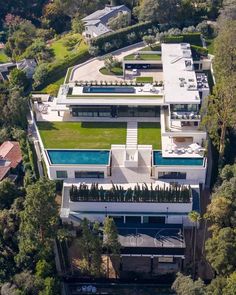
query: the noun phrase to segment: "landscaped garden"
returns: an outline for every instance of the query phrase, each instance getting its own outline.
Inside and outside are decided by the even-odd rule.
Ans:
[[[126,144],[126,131],[127,123],[92,122],[37,122],[38,126],[41,137],[44,144],[45,148],[82,149],[110,149],[111,144]]]
[[[106,75],[111,75],[122,76],[123,74],[123,68],[121,67],[114,67],[110,69],[112,70],[109,70],[105,67],[103,67],[99,70],[101,74]]]
[[[138,53],[140,54],[135,53],[133,54],[131,54],[124,57],[124,60],[161,60],[161,54],[154,54]]]
[[[137,77],[136,80],[137,83],[153,83],[153,77]]]
[[[160,123],[156,122],[139,122],[138,125],[138,144],[143,145],[152,145],[153,149],[161,149],[161,130]]]

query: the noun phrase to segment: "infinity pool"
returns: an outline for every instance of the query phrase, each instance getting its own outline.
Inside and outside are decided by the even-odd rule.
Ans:
[[[90,86],[87,86],[83,87],[83,93],[135,93],[135,88],[131,87],[115,87],[107,86],[109,87],[103,86],[104,87]]]
[[[47,150],[48,155],[51,163],[53,164],[70,165],[108,165],[109,163],[109,157],[110,151],[106,150]]]
[[[183,165],[192,166],[203,166],[203,158],[164,158],[162,157],[162,153],[159,151],[154,151],[153,154],[154,165],[159,165],[166,166],[164,165],[177,166],[185,166]]]

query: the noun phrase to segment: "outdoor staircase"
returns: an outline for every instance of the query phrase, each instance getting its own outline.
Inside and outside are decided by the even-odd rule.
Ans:
[[[131,122],[127,122],[127,129],[126,146],[129,148],[136,148],[137,144],[138,134],[138,123],[133,121],[129,121]]]

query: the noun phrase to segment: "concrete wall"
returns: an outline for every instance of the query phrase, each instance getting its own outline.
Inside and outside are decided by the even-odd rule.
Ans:
[[[193,181],[197,183],[201,183],[205,184],[206,174],[206,166],[207,168],[206,162],[204,166],[160,166],[155,166],[154,169],[154,177],[158,179],[158,172],[182,172],[186,173],[186,180],[191,181]],[[169,181],[174,181],[173,179]],[[178,180],[179,179],[175,180],[178,181]]]
[[[141,216],[143,212],[144,213],[156,212],[158,213],[166,213],[168,208],[168,212],[183,213],[190,212],[192,209],[192,203],[154,203],[137,203],[129,202],[131,203],[125,202],[126,203],[118,202],[73,202],[69,200],[69,205],[70,211],[92,212],[92,211],[104,213],[106,211],[110,214],[115,213],[126,212],[132,214],[133,211],[136,215],[139,211]]]

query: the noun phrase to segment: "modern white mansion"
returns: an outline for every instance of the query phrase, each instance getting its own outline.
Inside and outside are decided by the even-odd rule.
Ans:
[[[110,150],[85,150],[45,149],[39,133],[39,140],[50,179],[64,179],[61,219],[65,222],[79,223],[85,217],[92,221],[97,220],[102,222],[106,216],[112,216],[120,225],[120,241],[125,248],[124,255],[151,255],[184,258],[185,243],[183,235],[184,227],[189,226],[188,213],[193,210],[200,211],[201,189],[205,184],[207,168],[206,133],[200,126],[201,117],[200,110],[205,98],[209,93],[208,81],[204,70],[210,70],[211,64],[210,59],[193,60],[190,45],[185,43],[179,44],[161,44],[161,52],[140,52],[124,58],[123,63],[125,75],[132,77],[132,69],[137,69],[141,76],[161,75],[163,83],[137,84],[126,80],[120,81],[110,81],[99,86],[95,83],[80,83],[73,81],[73,69],[68,83],[61,86],[57,97],[46,112],[40,114],[38,103],[35,103],[38,120],[55,120],[55,116],[64,121],[105,122],[127,122],[127,135],[126,144],[112,145]],[[161,134],[161,150],[154,150],[152,145],[138,145],[139,122],[160,122]],[[144,238],[147,234],[144,228],[155,228],[154,236],[145,244]],[[135,231],[139,236],[127,242],[127,234],[133,236]],[[166,238],[164,243],[160,241],[161,236]],[[92,193],[95,186],[98,193]],[[130,231],[124,229],[127,223]],[[82,67],[74,69],[82,71]],[[50,116],[49,111],[55,115]]]

